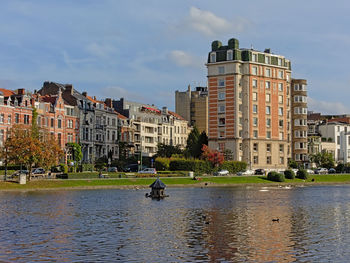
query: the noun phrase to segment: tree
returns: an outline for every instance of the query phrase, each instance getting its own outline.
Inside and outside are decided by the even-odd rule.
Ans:
[[[210,149],[207,145],[203,145],[202,150],[203,151],[202,155],[202,159],[206,160],[212,163],[213,167],[216,167],[220,165],[224,162],[224,155],[220,152],[219,151]]]
[[[48,168],[56,164],[58,164],[59,158],[63,156],[63,152],[54,137],[45,130],[39,130],[35,122],[33,121],[33,125],[29,128],[25,125],[15,125],[9,130],[8,137],[4,144],[4,150],[6,148],[7,160],[12,163],[25,166],[29,172],[29,181],[31,176],[31,171],[34,165],[41,166],[45,168]]]
[[[318,167],[324,167],[329,169],[330,168],[334,167],[334,159],[332,153],[329,153],[325,151],[322,151],[322,152],[312,155],[310,155],[310,157],[311,161],[315,163]]]
[[[69,142],[71,143],[67,143],[66,146],[69,152],[70,150],[72,159],[69,160],[74,161],[78,163],[82,160],[83,155],[82,152],[81,145],[77,143]]]
[[[159,157],[165,157],[170,158],[172,155],[177,154],[181,154],[184,152],[179,148],[181,147],[177,146],[167,145],[162,143],[158,143],[157,150],[157,154],[155,154]]]
[[[196,158],[200,158],[200,155],[201,157],[203,151],[202,150],[203,145],[208,145],[208,138],[205,132],[203,131],[200,135],[197,127],[194,127],[188,137],[187,142],[186,151],[189,156]]]

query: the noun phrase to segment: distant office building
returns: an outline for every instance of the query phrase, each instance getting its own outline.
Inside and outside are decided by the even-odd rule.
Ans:
[[[188,90],[183,92],[179,91],[175,91],[175,112],[181,116],[190,123],[191,126],[196,126],[200,132],[204,131],[208,134],[208,92],[207,87],[197,87],[193,92],[189,84]]]
[[[230,39],[225,47],[219,40],[212,43],[212,49],[209,53],[207,66],[208,70],[209,116],[209,147],[223,151],[227,149],[232,150],[234,159],[245,161],[252,168],[283,169],[287,166],[288,160],[291,156],[291,93],[290,89],[291,81],[291,62],[283,56],[274,54],[268,49],[262,52],[256,50],[239,48],[239,43],[237,39]]]

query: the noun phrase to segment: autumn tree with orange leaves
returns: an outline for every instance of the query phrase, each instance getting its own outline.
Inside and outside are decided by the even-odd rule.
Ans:
[[[55,138],[45,130],[38,128],[36,120],[37,115],[35,109],[33,111],[33,118],[31,126],[25,125],[15,125],[10,129],[1,154],[2,158],[6,158],[7,162],[25,166],[29,172],[29,180],[31,175],[31,171],[34,166],[39,166],[47,169],[54,165],[58,164],[59,160],[63,155],[63,151],[58,144]]]

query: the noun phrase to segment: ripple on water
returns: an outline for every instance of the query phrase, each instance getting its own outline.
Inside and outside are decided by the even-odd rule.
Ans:
[[[349,218],[350,210],[350,186],[317,186],[291,189],[267,188],[268,192],[261,192],[259,188],[200,188],[166,189],[171,197],[158,202],[144,197],[145,191],[115,190],[62,191],[48,192],[0,193],[0,261],[15,262],[41,261],[52,262],[104,262],[108,261],[135,262],[306,262],[346,262],[350,255],[348,248],[350,244]],[[279,222],[273,222],[271,218],[279,218]]]

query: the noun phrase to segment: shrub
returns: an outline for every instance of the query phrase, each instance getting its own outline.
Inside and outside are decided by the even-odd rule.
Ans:
[[[308,178],[308,174],[306,170],[302,169],[300,169],[299,171],[298,169],[297,175],[296,177],[300,179],[306,180]]]
[[[171,159],[167,158],[158,157],[157,159],[156,157],[155,163],[155,167],[157,171],[162,171],[169,170],[170,160]]]
[[[294,179],[295,178],[295,174],[294,171],[289,169],[290,170],[285,170],[284,172],[285,178],[290,179]]]
[[[267,179],[271,181],[280,182],[284,182],[285,180],[285,179],[284,175],[273,171],[271,172],[269,172],[267,176]]]
[[[65,164],[60,164],[60,169],[62,173],[68,173],[68,166]]]
[[[199,173],[209,173],[212,171],[212,167],[210,162],[202,160],[190,159],[173,159],[175,160],[171,160],[169,165],[169,169],[173,171],[179,171],[177,170],[184,171],[193,171]]]
[[[81,167],[80,171],[82,172],[87,171],[93,171],[94,169],[94,165],[92,164],[82,164]]]
[[[247,163],[240,161],[224,161],[222,165],[219,166],[219,170],[223,170],[223,169],[227,170],[232,174],[236,174],[237,172],[246,170],[247,164]]]

